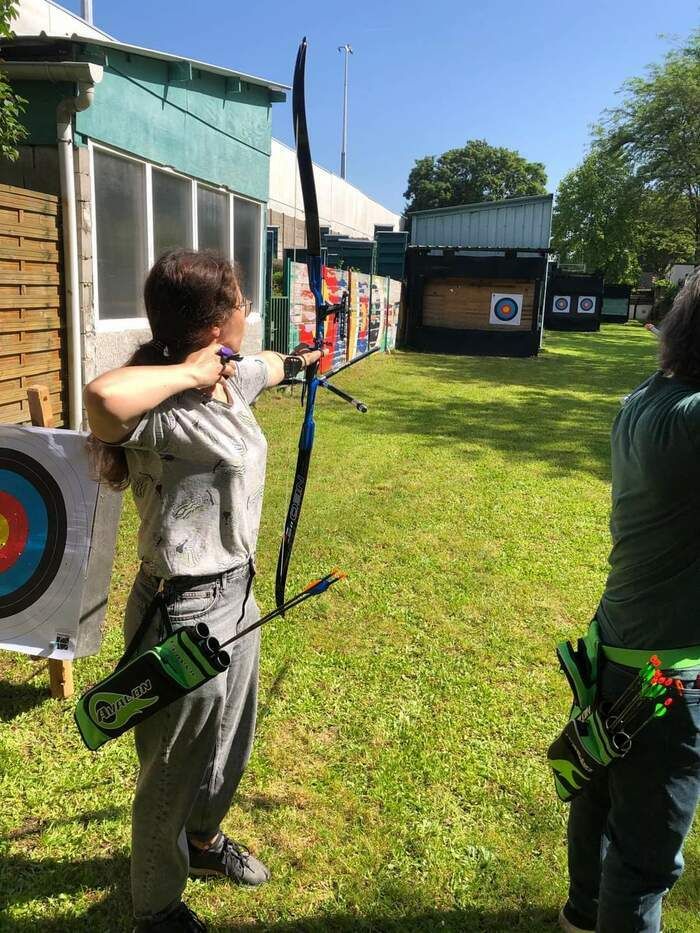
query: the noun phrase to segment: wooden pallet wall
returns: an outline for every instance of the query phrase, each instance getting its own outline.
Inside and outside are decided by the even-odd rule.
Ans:
[[[31,424],[31,419],[27,399],[27,386],[42,383],[49,388],[56,426],[64,426],[67,349],[60,249],[60,204],[56,196],[0,184],[0,423]]]
[[[461,330],[531,330],[534,310],[535,283],[528,280],[459,278],[433,278],[426,282],[423,295],[423,325]],[[523,307],[520,325],[489,324],[492,293],[523,294]]]

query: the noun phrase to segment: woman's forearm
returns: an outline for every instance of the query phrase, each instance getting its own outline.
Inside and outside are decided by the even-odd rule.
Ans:
[[[103,374],[91,382],[85,389],[85,401],[91,430],[95,435],[108,442],[118,442],[135,427],[143,415],[174,394],[197,386],[197,378],[191,366],[181,364],[153,366],[127,366]]]

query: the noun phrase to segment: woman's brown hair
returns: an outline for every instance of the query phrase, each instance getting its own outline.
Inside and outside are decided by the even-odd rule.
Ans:
[[[700,384],[700,270],[691,276],[676,297],[672,307],[661,324],[661,342],[659,360],[661,369],[683,381],[695,384]]]
[[[213,252],[176,249],[164,253],[154,264],[147,277],[144,288],[144,301],[152,339],[138,347],[125,365],[167,365],[181,362],[191,353],[208,344],[212,327],[223,325],[242,304],[243,298],[238,279],[231,263],[223,257]],[[90,433],[87,443],[92,470],[97,479],[117,490],[124,490],[130,482],[125,450],[117,445],[106,444]]]

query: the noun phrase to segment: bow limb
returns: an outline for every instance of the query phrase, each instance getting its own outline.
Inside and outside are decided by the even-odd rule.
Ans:
[[[297,159],[305,217],[309,285],[314,297],[316,311],[315,346],[320,349],[323,345],[325,308],[322,292],[321,250],[318,206],[306,117],[305,92],[305,68],[307,43],[304,37],[299,47],[294,71],[292,108]],[[306,401],[304,418],[300,435],[298,455],[294,481],[278,558],[275,585],[275,598],[278,609],[284,605],[287,574],[307,480],[315,431],[314,410],[317,388],[316,379],[319,363],[315,362],[308,367],[306,373]]]
[[[347,314],[347,297],[340,307],[329,306],[324,302],[322,286],[321,242],[318,205],[306,116],[305,93],[305,68],[307,43],[304,37],[299,48],[294,71],[292,107],[298,167],[305,217],[309,285],[314,297],[316,317],[314,347],[321,350],[324,345],[324,321],[329,314]],[[315,431],[314,409],[318,387],[328,389],[363,413],[367,410],[366,405],[328,383],[332,377],[380,349],[374,349],[336,367],[322,377],[318,375],[320,362],[316,361],[306,369],[306,393],[304,417],[301,430],[295,476],[277,563],[275,586],[275,598],[277,609],[283,612],[287,574],[307,482]]]

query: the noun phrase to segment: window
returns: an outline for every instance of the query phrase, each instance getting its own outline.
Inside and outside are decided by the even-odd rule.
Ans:
[[[95,176],[95,233],[97,252],[97,286],[100,318],[104,320],[124,319],[144,316],[142,289],[147,266],[146,193],[145,166],[141,163],[96,150],[94,154]]]
[[[192,246],[192,184],[189,180],[171,173],[154,169],[152,173],[154,257],[157,258],[169,249]]]
[[[229,232],[229,197],[226,193],[214,190],[198,185],[197,190],[198,236],[198,246],[200,250],[209,249],[230,257]]]
[[[94,220],[93,243],[98,325],[106,330],[125,329],[146,326],[142,292],[149,264],[170,249],[197,245],[197,249],[211,249],[235,261],[245,297],[259,310],[262,215],[261,205],[134,158],[111,152],[91,142],[94,192]]]
[[[240,198],[234,197],[234,257],[237,271],[240,277],[242,291],[245,297],[253,302],[253,307],[257,310],[258,296],[260,245],[260,209],[257,204]]]

